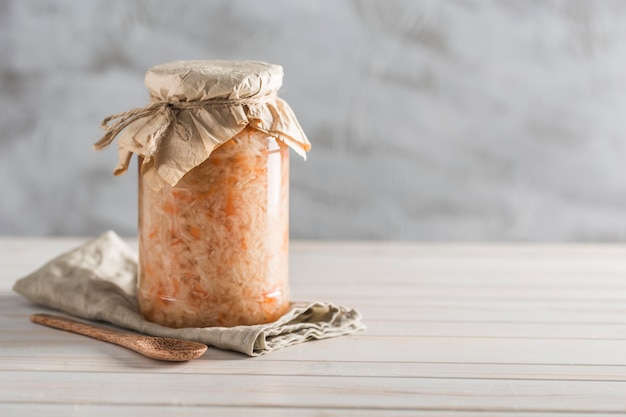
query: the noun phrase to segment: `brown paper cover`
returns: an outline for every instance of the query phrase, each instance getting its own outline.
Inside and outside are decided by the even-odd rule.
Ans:
[[[143,109],[137,109],[105,119],[103,126],[108,132],[95,146],[98,150],[111,143],[114,137],[118,137],[119,163],[115,171],[116,175],[125,172],[133,153],[143,157],[143,171],[155,170],[158,176],[173,186],[188,172],[206,160],[214,149],[249,126],[283,141],[304,158],[311,146],[289,105],[276,94],[282,84],[283,72],[282,66],[256,61],[176,61],[155,66],[148,70],[145,76],[145,84],[151,96],[151,104]],[[108,126],[109,121],[117,119],[117,126]]]

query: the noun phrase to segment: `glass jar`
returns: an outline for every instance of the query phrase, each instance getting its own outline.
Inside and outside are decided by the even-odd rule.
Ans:
[[[194,327],[247,325],[271,322],[283,315],[289,307],[288,270],[289,227],[288,222],[289,148],[281,141],[248,127],[212,152],[207,160],[186,174],[175,186],[147,183],[139,170],[139,260],[138,301],[142,314],[150,321],[170,327]]]
[[[106,133],[94,145],[95,149],[103,149],[117,139],[119,161],[114,173],[119,175],[125,172],[133,155],[139,156],[139,257],[138,302],[141,312],[147,320],[169,327],[195,327],[253,325],[275,321],[289,309],[288,278],[288,226],[289,148],[304,157],[311,146],[289,105],[276,94],[282,85],[283,71],[282,66],[256,61],[175,61],[155,66],[146,71],[145,84],[150,94],[150,103],[146,106],[109,116],[101,123]]]

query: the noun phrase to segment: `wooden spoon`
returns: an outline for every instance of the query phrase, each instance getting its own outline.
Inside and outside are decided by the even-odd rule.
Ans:
[[[30,316],[31,322],[80,334],[128,348],[150,358],[167,361],[186,361],[200,357],[208,349],[207,345],[186,340],[148,336],[109,329],[81,322],[68,318],[47,314],[35,314]]]

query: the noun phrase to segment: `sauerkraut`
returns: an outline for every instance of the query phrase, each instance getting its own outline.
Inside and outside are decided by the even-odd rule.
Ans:
[[[189,171],[174,188],[166,183],[150,184],[140,171],[139,194],[139,268],[138,300],[141,311],[146,319],[170,327],[195,327],[249,325],[271,322],[283,315],[289,307],[288,280],[288,255],[289,233],[288,216],[289,158],[288,147],[281,141],[248,127],[215,150],[205,162]]]

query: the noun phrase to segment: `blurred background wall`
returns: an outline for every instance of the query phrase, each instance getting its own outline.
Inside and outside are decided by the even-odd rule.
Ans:
[[[254,0],[177,1],[163,0],[0,0],[0,235],[95,235],[109,229],[128,236],[136,234],[136,169],[119,179],[110,174],[117,161],[115,147],[98,154],[90,146],[102,135],[98,124],[105,116],[148,103],[142,75],[152,65],[178,59],[253,59],[282,64],[286,74],[281,95],[290,103],[314,146],[306,163],[292,153],[291,230],[294,238],[391,239],[434,241],[623,241],[626,227],[626,2],[618,0],[571,0],[567,1],[493,0],[442,1]]]

